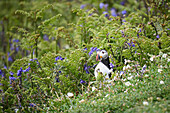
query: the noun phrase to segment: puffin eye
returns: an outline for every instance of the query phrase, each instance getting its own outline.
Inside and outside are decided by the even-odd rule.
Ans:
[[[102,51],[102,54],[104,54],[104,51]]]

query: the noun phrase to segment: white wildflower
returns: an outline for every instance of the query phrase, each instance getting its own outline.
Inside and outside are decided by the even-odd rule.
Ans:
[[[108,94],[104,97],[108,97],[110,95]]]
[[[149,104],[146,100],[145,102],[144,100],[143,105],[149,105]]]
[[[160,84],[164,84],[164,81],[160,81]]]
[[[96,88],[94,87],[92,87],[92,91],[96,90]]]
[[[126,81],[126,77],[125,79],[121,79],[124,81]]]
[[[125,83],[126,86],[130,86],[132,84],[129,82],[130,81],[126,82]]]
[[[170,62],[170,59],[168,58],[167,62]]]
[[[125,58],[125,61],[124,59],[126,65],[127,61]]]
[[[147,75],[146,73],[145,77],[149,77],[148,73]]]
[[[15,112],[17,113],[19,109],[15,109]]]
[[[131,68],[129,64],[125,67],[128,69]]]
[[[163,54],[162,57],[165,58],[167,57],[167,54]]]
[[[124,72],[126,70],[126,66],[124,66],[123,69]]]
[[[156,56],[152,56],[150,59],[150,61],[153,61],[155,57]]]
[[[134,77],[132,76],[131,76],[126,79],[130,80]]]
[[[162,69],[158,69],[158,72],[161,73],[162,71]]]
[[[75,94],[68,92],[70,93],[67,93],[68,98],[69,97],[73,97],[74,95]]]
[[[81,103],[85,102],[85,100],[83,99],[78,102]]]

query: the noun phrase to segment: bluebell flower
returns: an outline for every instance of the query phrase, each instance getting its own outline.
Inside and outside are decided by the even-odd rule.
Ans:
[[[111,11],[111,15],[115,17],[117,16],[117,14],[115,8],[112,8]]]
[[[34,60],[39,60],[36,58],[34,58]]]
[[[7,69],[6,65],[4,65],[4,68]]]
[[[58,72],[61,73],[61,71]]]
[[[124,20],[123,18],[122,22],[126,22],[125,18]]]
[[[0,74],[1,76],[3,72],[1,71],[3,70],[0,70]]]
[[[80,6],[80,9],[84,9],[86,5],[84,4]]]
[[[19,51],[19,47],[17,46],[15,50],[16,50],[17,53]]]
[[[125,15],[126,14],[126,10],[124,10],[123,12],[122,10],[122,15]]]
[[[131,48],[131,46],[135,47],[135,44],[132,42],[127,44],[130,46]]]
[[[89,66],[87,66],[87,62],[84,66],[84,69],[88,75],[90,73],[88,69],[91,67]]]
[[[9,75],[9,79],[12,80],[16,80],[16,78],[14,77],[10,77]]]
[[[24,73],[29,71],[31,68],[29,66],[27,69],[23,70]]]
[[[105,14],[105,17],[109,17],[109,15],[107,11],[104,11],[103,14]]]
[[[81,78],[80,80],[80,84],[83,84],[87,82],[85,80],[84,82]]]
[[[13,43],[14,42],[18,43],[19,41],[19,39],[13,39]]]
[[[9,56],[8,59],[9,62],[12,62],[13,60],[11,56]]]
[[[12,72],[10,72],[10,75],[13,76],[15,74]]]
[[[159,35],[159,33],[156,37],[156,38],[160,38]]]
[[[167,30],[170,30],[168,27]]]
[[[139,33],[137,33],[137,37],[139,38]]]
[[[109,65],[110,65],[110,68],[114,68],[114,66],[111,62]]]
[[[125,5],[125,1],[123,1],[119,4],[124,5]]]
[[[99,49],[96,47],[92,47],[90,53],[89,51],[89,55],[90,57],[93,53],[94,52],[96,51],[96,53]]]
[[[29,60],[33,62],[35,60],[31,59]]]
[[[138,33],[142,32],[141,31],[141,28],[139,28],[139,32]]]
[[[99,6],[101,10],[103,8],[105,4],[104,3],[100,3]]]
[[[59,77],[55,77],[56,81],[56,82],[60,82],[59,79]]]
[[[105,9],[107,9],[108,5],[109,4],[104,4]]]
[[[23,72],[22,67],[17,71],[17,76],[20,76],[22,73]]]
[[[0,87],[1,86],[4,84],[0,83]]]
[[[30,107],[33,107],[37,105],[33,103],[30,103]]]
[[[45,34],[43,37],[44,40],[47,41],[49,40],[49,37]]]

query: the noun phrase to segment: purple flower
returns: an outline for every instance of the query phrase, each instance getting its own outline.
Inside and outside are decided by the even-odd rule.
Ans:
[[[59,79],[58,75],[56,78],[55,76],[56,82],[60,82]]]
[[[125,1],[123,1],[119,4],[124,5],[125,5]]]
[[[141,28],[139,28],[139,32],[138,33],[142,32],[141,31]]]
[[[31,59],[29,60],[33,62],[35,60]]]
[[[90,53],[89,51],[89,55],[90,57],[93,53],[94,52],[96,51],[96,53],[99,49],[96,47],[92,47]]]
[[[105,4],[104,3],[100,3],[99,6],[101,10],[103,8]]]
[[[105,9],[107,9],[108,5],[109,4],[104,4]]]
[[[167,30],[170,30],[168,27]]]
[[[123,18],[122,22],[126,22],[125,18],[124,20]]]
[[[9,62],[12,62],[13,60],[11,56],[9,56],[8,59]]]
[[[6,65],[4,65],[4,68],[7,69]]]
[[[111,69],[112,68],[115,66],[111,63],[109,64]]]
[[[65,59],[60,56],[58,56],[54,59],[57,61],[59,60],[63,60]]]
[[[111,11],[111,15],[115,17],[117,16],[115,8],[112,8]]]
[[[130,46],[131,48],[131,46],[135,47],[135,44],[132,42],[127,44]]]
[[[20,76],[22,73],[23,72],[22,67],[17,71],[17,76]]]
[[[61,73],[61,71],[58,72]]]
[[[1,71],[3,70],[0,70],[0,74],[1,76],[3,72]]]
[[[10,77],[9,75],[9,79],[12,80],[16,80],[16,78],[14,77]]]
[[[10,74],[12,77],[14,73],[12,72],[10,72]]]
[[[160,38],[159,35],[159,33],[156,37],[156,38]]]
[[[126,10],[124,10],[123,12],[122,10],[122,15],[125,15],[126,14]]]
[[[43,37],[44,40],[47,41],[49,40],[49,37],[45,34]]]
[[[83,84],[87,82],[85,80],[84,82],[81,78],[80,80],[80,84]]]
[[[13,43],[14,42],[18,43],[19,41],[19,39],[13,39]]]
[[[90,73],[88,69],[91,67],[89,66],[87,66],[87,62],[84,66],[84,69],[88,75]]]
[[[30,107],[33,107],[37,105],[33,103],[30,103]]]
[[[27,69],[23,70],[24,73],[29,71],[31,68],[29,66]]]
[[[103,14],[105,14],[105,17],[109,17],[109,15],[107,11],[104,11]]]
[[[84,9],[86,5],[84,4],[80,6],[80,9]]]

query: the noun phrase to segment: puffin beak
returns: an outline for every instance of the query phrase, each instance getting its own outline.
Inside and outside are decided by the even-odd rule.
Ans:
[[[96,60],[97,61],[98,61],[103,57],[101,56],[98,54],[97,53]]]
[[[97,54],[96,59],[96,61],[99,61],[100,57],[99,54]]]

